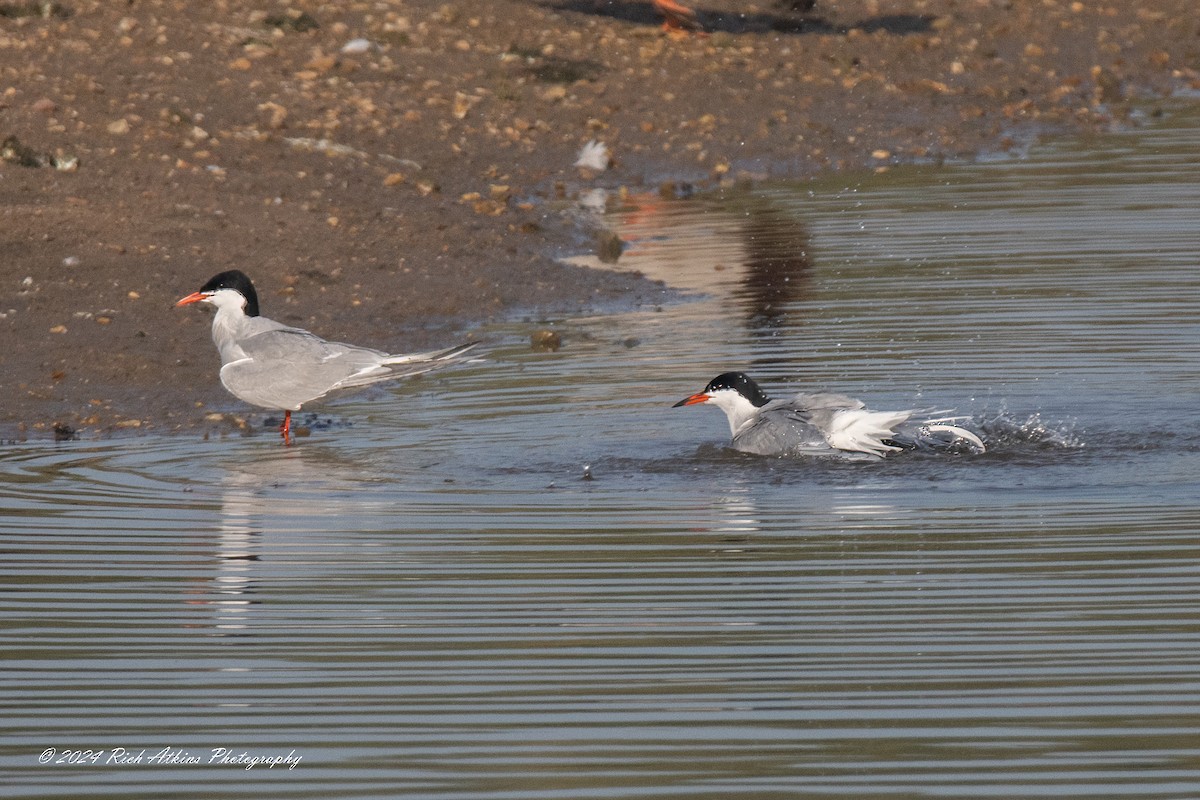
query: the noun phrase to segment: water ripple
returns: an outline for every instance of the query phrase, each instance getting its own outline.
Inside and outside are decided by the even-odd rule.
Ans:
[[[675,203],[634,197],[611,221],[631,244],[621,262],[690,292],[692,302],[614,316],[537,320],[563,336],[559,353],[529,351],[530,322],[490,327],[487,363],[345,400],[327,411],[345,421],[283,448],[274,433],[196,440],[185,437],[9,446],[0,453],[0,650],[4,655],[0,773],[20,796],[441,798],[850,797],[1192,797],[1200,780],[1200,611],[1194,590],[1200,578],[1200,425],[1194,411],[1198,326],[1196,118],[1096,142],[1036,149],[1028,161],[865,175],[858,186],[815,182]],[[728,368],[748,369],[774,393],[832,388],[882,407],[955,408],[981,425],[990,452],[942,459],[914,452],[874,463],[752,457],[729,450],[722,416],[670,405]],[[49,747],[146,750],[141,766],[36,763]],[[297,769],[232,767],[213,761],[214,748],[303,758]],[[164,751],[198,763],[167,764]]]

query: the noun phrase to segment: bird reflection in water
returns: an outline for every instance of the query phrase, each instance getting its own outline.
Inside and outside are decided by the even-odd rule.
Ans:
[[[745,223],[738,231],[744,248],[743,270],[733,297],[745,317],[748,331],[752,334],[770,336],[777,329],[787,326],[797,304],[804,299],[809,289],[811,270],[810,248],[811,240],[807,226],[793,215],[771,203],[764,202],[746,209]]]
[[[806,298],[811,284],[811,236],[807,226],[794,211],[760,195],[725,196],[710,200],[705,198],[677,199],[659,192],[630,196],[625,200],[630,207],[618,216],[618,229],[626,247],[621,264],[681,290],[701,291],[719,298],[728,298],[752,335],[772,336],[776,330],[789,324],[798,304]]]

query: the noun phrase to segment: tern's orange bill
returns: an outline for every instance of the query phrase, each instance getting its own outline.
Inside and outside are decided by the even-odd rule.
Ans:
[[[206,299],[207,295],[197,291],[184,297],[175,303],[175,307],[179,307],[201,301]]]
[[[710,399],[710,395],[703,393],[696,393],[676,403],[673,407],[678,407],[696,404],[703,403]]]

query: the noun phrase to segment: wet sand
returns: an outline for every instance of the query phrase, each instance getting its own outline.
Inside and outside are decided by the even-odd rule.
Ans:
[[[807,13],[788,2],[697,2],[704,35],[666,36],[649,2],[608,0],[500,0],[486,3],[390,2],[63,2],[0,2],[0,199],[4,257],[0,265],[0,356],[6,388],[0,430],[7,438],[92,437],[139,431],[259,428],[272,413],[246,407],[221,389],[206,314],[171,305],[221,269],[241,268],[256,280],[265,314],[333,338],[399,351],[454,342],[488,320],[545,316],[662,299],[664,287],[630,273],[567,267],[554,259],[597,246],[576,198],[590,188],[660,193],[921,161],[968,160],[982,153],[1020,149],[1035,137],[1133,125],[1130,107],[1200,86],[1200,25],[1192,0],[1139,2],[821,0]],[[613,164],[603,172],[573,167],[580,148],[594,138],[607,144]]]

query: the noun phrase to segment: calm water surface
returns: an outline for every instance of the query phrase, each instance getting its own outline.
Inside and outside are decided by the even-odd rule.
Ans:
[[[1200,115],[1178,114],[1147,130],[1036,149],[1027,160],[942,169],[925,168],[678,203],[637,197],[610,218],[631,245],[621,262],[688,292],[692,301],[618,315],[552,321],[566,343],[558,353],[531,353],[528,323],[488,330],[490,362],[341,402],[328,411],[339,423],[284,449],[272,433],[205,441],[190,436],[8,446],[0,452],[0,777],[2,796],[429,798],[1194,798],[1200,795],[1200,429]],[[992,449],[974,457],[903,456],[871,464],[759,459],[726,451],[727,424],[716,409],[669,406],[734,367],[753,373],[769,391],[829,389],[861,396],[876,408],[947,407],[976,417]],[[300,758],[294,769],[213,761],[216,747],[236,756]],[[141,763],[112,764],[116,747]]]

